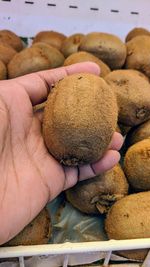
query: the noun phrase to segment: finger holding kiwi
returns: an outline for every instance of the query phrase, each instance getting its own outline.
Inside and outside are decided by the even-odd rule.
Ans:
[[[96,63],[100,68],[101,72],[100,70],[100,76],[103,77],[104,77],[111,71],[109,67],[101,60],[96,57],[90,53],[83,51],[79,51],[81,52],[77,52],[73,54],[66,58],[64,62],[64,66],[66,66],[77,63],[89,61]]]
[[[66,77],[58,82],[51,91],[48,97],[44,111],[43,126],[43,134],[46,146],[51,154],[62,164],[72,166],[76,166],[95,162],[101,158],[108,148],[117,125],[118,110],[115,96],[113,91],[103,79],[95,75],[87,73],[78,73]]]

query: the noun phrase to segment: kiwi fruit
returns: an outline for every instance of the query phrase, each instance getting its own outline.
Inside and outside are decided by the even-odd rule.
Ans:
[[[32,45],[32,48],[36,47],[40,49],[43,54],[45,54],[51,63],[51,68],[55,68],[59,67],[63,65],[65,59],[62,53],[56,48],[48,44],[40,42],[37,42]]]
[[[119,110],[118,119],[119,123],[120,123],[127,126],[131,126],[131,127],[142,123],[150,118],[150,85],[148,81],[145,77],[141,76],[141,73],[138,72],[133,70],[116,70],[109,73],[109,74],[105,76],[105,79],[109,85],[113,88],[117,98],[117,101]]]
[[[64,55],[66,57],[70,56],[72,54],[77,52],[78,50],[79,44],[80,46],[81,41],[84,36],[85,35],[80,33],[76,33],[66,38],[62,44],[61,51]]]
[[[66,197],[69,202],[76,208],[82,212],[89,214],[100,214],[107,213],[110,208],[114,203],[115,202],[123,197],[128,194],[128,184],[126,178],[120,165],[118,164],[112,169],[102,174],[91,179],[79,182],[79,183],[66,191]]]
[[[0,59],[6,66],[12,58],[17,54],[16,50],[15,50],[10,46],[6,44],[2,43],[0,43]]]
[[[0,30],[0,43],[2,43],[6,44],[10,46],[15,50],[18,52],[22,50],[23,48],[23,44],[21,38],[18,36],[13,32],[9,30]]]
[[[138,70],[142,72],[149,78],[150,78],[150,55],[149,50],[150,52],[150,36],[147,36],[141,35],[134,38],[128,42],[126,43],[127,49],[127,55],[125,64],[125,68],[128,69],[134,69]]]
[[[149,216],[150,212],[150,192],[142,192],[140,193],[132,194],[125,197],[119,200],[112,206],[107,215],[105,222],[105,229],[109,239],[123,240],[130,239],[146,238],[150,238],[150,220]],[[144,260],[148,252],[148,249],[141,249],[143,250],[122,251],[116,252],[119,254],[128,258],[136,260]]]
[[[2,63],[4,62],[0,60],[0,80],[4,80],[7,79],[7,69],[4,63]]]
[[[127,141],[126,139],[128,146],[130,146],[136,143],[145,139],[150,138],[150,120],[149,120],[145,122],[140,125],[137,126],[133,128],[130,131],[127,136]]]
[[[89,52],[98,57],[112,69],[117,69],[121,68],[124,64],[126,57],[126,47],[124,43],[116,36],[111,34],[98,32],[93,32],[86,35],[83,38],[79,47],[79,50]]]
[[[66,77],[55,84],[48,97],[44,111],[43,126],[43,136],[47,147],[50,153],[61,163],[65,165],[74,166],[95,162],[100,159],[108,148],[112,138],[112,136],[116,128],[117,122],[118,112],[116,100],[114,93],[110,86],[101,78],[93,74],[85,73],[78,73]]]
[[[120,130],[120,133],[124,136],[126,136],[130,130],[132,128],[129,126],[124,125],[120,123],[119,122],[118,126]]]
[[[33,40],[33,43],[38,42],[43,42],[48,44],[58,49],[59,50],[61,49],[63,41],[67,38],[66,37],[64,34],[58,32],[52,31],[42,31],[38,33],[37,33]]]
[[[111,70],[110,69],[106,64],[96,57],[90,53],[82,51],[78,52],[77,52],[73,54],[66,58],[64,62],[64,66],[66,66],[77,63],[82,62],[90,61],[95,63],[99,66],[101,71],[100,74],[101,77],[105,77]]]
[[[41,50],[40,48],[36,47],[32,48],[31,46],[31,48],[27,48],[16,54],[9,63],[8,66],[8,75],[9,79],[12,78],[35,72],[42,70],[49,69],[51,68],[51,63],[49,60]]]
[[[125,155],[124,162],[124,170],[127,177],[129,183],[135,191],[145,191],[150,190],[150,138],[147,138],[131,146],[127,151]]]
[[[52,229],[50,217],[48,212],[46,208],[44,208],[34,220],[30,223],[16,236],[12,239],[6,243],[1,246],[9,246],[30,245],[34,245],[47,244],[50,238],[52,233]]]
[[[132,39],[137,36],[142,35],[150,35],[150,33],[147,29],[139,27],[137,27],[133,28],[130,32],[129,31],[125,39],[126,42],[130,41]]]

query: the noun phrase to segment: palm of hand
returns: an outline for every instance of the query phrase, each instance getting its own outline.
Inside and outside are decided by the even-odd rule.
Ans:
[[[63,189],[65,177],[63,169],[47,152],[43,142],[41,131],[41,123],[37,116],[33,112],[31,102],[28,95],[25,90],[16,84],[11,89],[5,87],[5,90],[1,89],[0,98],[0,121],[3,126],[0,138],[0,144],[2,144],[0,151],[0,170],[1,174],[0,203],[1,225],[3,225],[2,234],[0,230],[1,241],[2,239],[3,232],[6,239],[6,233],[8,228],[7,238],[9,239],[25,226],[25,224],[29,223],[33,218],[45,205],[49,200],[53,198]],[[52,196],[50,196],[51,193],[49,189],[50,185],[47,180],[47,177],[51,178],[49,183],[55,178],[55,182],[58,186]],[[16,216],[18,216],[17,221],[19,221],[20,229],[13,224],[16,220]],[[12,226],[12,230],[7,226],[11,222]],[[51,170],[53,170],[53,177]]]

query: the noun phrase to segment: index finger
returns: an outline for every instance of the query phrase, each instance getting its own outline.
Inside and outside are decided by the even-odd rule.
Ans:
[[[28,94],[33,105],[39,104],[40,103],[44,101],[47,97],[50,90],[52,84],[54,84],[59,80],[65,77],[66,76],[76,73],[84,72],[88,73],[92,73],[96,75],[99,75],[100,71],[99,67],[96,63],[90,62],[82,62],[84,63],[79,63],[68,66],[58,68],[34,73],[23,76],[15,79],[19,84],[23,86]]]

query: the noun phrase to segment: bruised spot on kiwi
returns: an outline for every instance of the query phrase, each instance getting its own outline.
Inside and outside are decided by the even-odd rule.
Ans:
[[[142,119],[146,117],[147,115],[147,109],[144,107],[142,108],[137,109],[136,113],[136,117],[139,119]]]

